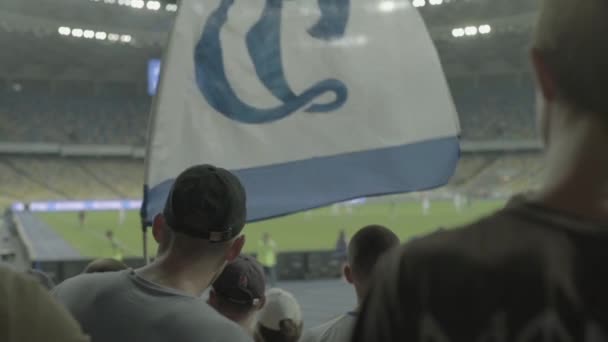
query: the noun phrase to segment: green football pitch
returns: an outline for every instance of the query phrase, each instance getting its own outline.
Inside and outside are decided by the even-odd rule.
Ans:
[[[450,228],[473,220],[488,214],[503,205],[503,201],[475,201],[468,207],[458,212],[451,202],[433,201],[429,215],[423,215],[420,202],[406,202],[395,204],[394,208],[389,203],[377,203],[354,206],[351,214],[343,208],[337,213],[331,208],[325,208],[262,222],[247,225],[244,231],[247,241],[245,248],[247,252],[255,251],[258,240],[264,232],[270,233],[279,246],[280,251],[304,251],[333,249],[340,229],[345,229],[350,237],[362,226],[370,224],[379,224],[387,226],[397,233],[403,241],[435,231],[439,227]],[[139,222],[138,212],[128,212],[123,225],[119,225],[119,212],[87,212],[84,228],[79,225],[77,213],[40,213],[39,216],[70,244],[78,250],[82,255],[90,257],[112,257],[112,248],[105,236],[106,231],[112,230],[117,241],[123,248],[126,256],[142,256],[142,235]],[[157,246],[149,233],[150,252],[154,253]]]

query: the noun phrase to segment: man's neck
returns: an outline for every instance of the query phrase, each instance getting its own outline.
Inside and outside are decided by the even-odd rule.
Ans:
[[[198,298],[210,286],[218,271],[213,267],[202,262],[192,262],[184,263],[167,256],[159,258],[154,262],[137,270],[137,274],[147,280],[162,286],[180,291]]]
[[[253,336],[255,328],[256,319],[256,315],[254,314],[250,314],[237,321],[237,322],[241,327],[247,331],[247,333]]]
[[[547,152],[546,168],[547,172],[545,185],[539,193],[536,199],[548,207],[590,219],[601,223],[608,222],[608,153],[606,149],[608,145],[608,129],[600,123],[594,122],[589,121],[573,122],[557,128],[560,132],[552,137],[550,146]]]

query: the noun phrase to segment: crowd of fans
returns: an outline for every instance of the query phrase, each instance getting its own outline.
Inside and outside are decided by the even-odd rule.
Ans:
[[[144,145],[146,130],[148,122],[150,102],[148,98],[116,95],[53,95],[33,93],[24,89],[20,92],[8,91],[0,92],[0,142],[41,142],[56,143],[91,144]]]
[[[355,309],[324,325],[305,330],[301,310],[294,296],[278,288],[267,290],[263,267],[253,260],[239,255],[245,242],[246,194],[239,180],[227,170],[207,165],[192,166],[176,177],[163,211],[154,218],[152,233],[159,246],[155,260],[142,268],[82,274],[55,286],[50,295],[30,277],[0,267],[0,335],[3,341],[164,341],[288,342],[305,341],[608,341],[608,271],[604,265],[608,254],[608,155],[603,150],[608,144],[608,108],[602,86],[608,74],[608,51],[603,33],[608,31],[608,2],[601,0],[591,0],[581,3],[568,0],[545,0],[542,6],[531,55],[543,103],[539,103],[539,117],[546,149],[544,184],[538,191],[513,198],[506,207],[485,218],[452,230],[442,230],[400,245],[394,233],[382,226],[367,226],[355,234],[348,245],[344,276],[353,285],[359,301]],[[211,291],[208,300],[201,297],[209,287]]]
[[[69,95],[53,95],[33,93],[24,89],[19,92],[9,90],[0,92],[0,142],[38,142],[84,144],[120,144],[143,146],[145,141],[151,98],[140,95],[97,95],[85,94],[77,96]],[[450,80],[453,95],[460,116],[464,138],[469,140],[500,139],[532,139],[536,137],[534,121],[534,97],[533,84],[529,78],[519,79],[504,76],[503,78],[487,77],[476,80],[470,77]]]
[[[532,139],[536,138],[536,127],[534,119],[534,111],[535,96],[534,85],[531,78],[510,76],[488,76],[475,79],[453,79],[450,83],[453,97],[460,115],[463,138],[470,140],[492,140],[496,139],[513,140]]]
[[[40,157],[2,157],[0,161],[0,208],[15,202],[49,200],[59,200],[134,199],[141,198],[144,171],[142,161],[129,158],[92,158]]]

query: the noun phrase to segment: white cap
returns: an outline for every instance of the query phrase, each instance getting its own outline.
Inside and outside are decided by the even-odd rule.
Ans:
[[[258,319],[259,324],[267,328],[278,331],[280,330],[280,322],[287,319],[291,320],[296,324],[302,324],[302,313],[298,302],[292,294],[284,290],[277,288],[272,288],[266,292],[266,302],[259,314]]]

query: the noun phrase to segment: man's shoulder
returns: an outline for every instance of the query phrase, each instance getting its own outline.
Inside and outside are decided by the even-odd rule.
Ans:
[[[179,331],[187,330],[192,332],[192,336],[197,336],[201,340],[209,340],[221,342],[232,342],[251,341],[251,338],[242,327],[224,317],[203,301],[201,301],[194,310],[187,313],[180,318]]]
[[[448,229],[439,229],[435,232],[413,241],[412,245],[433,247],[435,245],[444,245],[457,247],[461,245],[473,244],[483,240],[490,243],[500,241],[518,234],[518,238],[525,238],[534,237],[547,231],[546,225],[542,222],[531,217],[532,215],[518,207],[508,207],[500,209],[493,213],[470,223]]]
[[[550,258],[555,255],[555,251],[564,250],[569,247],[571,243],[564,232],[563,227],[556,226],[547,217],[546,213],[532,205],[518,205],[507,207],[467,225],[451,229],[438,231],[427,236],[412,241],[404,245],[400,250],[403,255],[404,262],[422,271],[431,268],[437,269],[470,270],[494,269],[491,265],[501,265],[505,266],[525,259],[540,263],[543,259]],[[539,266],[527,262],[528,267]]]
[[[119,280],[126,275],[123,270],[119,272],[94,273],[92,274],[83,274],[67,279],[55,287],[52,291],[53,295],[60,300],[65,299],[65,296],[69,296],[85,294],[93,294],[101,289],[107,289],[107,285],[118,285],[120,284]]]

